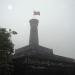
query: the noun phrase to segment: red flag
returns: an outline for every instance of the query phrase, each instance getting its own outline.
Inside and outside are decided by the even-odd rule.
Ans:
[[[38,10],[37,12],[35,11],[34,10],[33,15],[40,15],[40,12]]]

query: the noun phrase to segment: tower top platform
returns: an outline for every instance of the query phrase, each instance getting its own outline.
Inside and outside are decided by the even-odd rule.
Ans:
[[[30,21],[30,24],[35,24],[35,25],[39,23],[39,20],[37,19],[30,19],[29,23]]]

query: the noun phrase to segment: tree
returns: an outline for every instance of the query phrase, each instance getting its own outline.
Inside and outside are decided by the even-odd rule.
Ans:
[[[9,54],[13,53],[14,47],[14,45],[11,40],[11,34],[15,34],[14,35],[18,33],[15,31],[11,31],[11,30],[10,28],[8,32],[6,29],[7,28],[0,28],[0,50],[7,51],[8,55]]]
[[[4,68],[7,68],[5,70],[6,71],[4,75],[8,75],[8,74],[6,74],[9,65],[8,66],[9,58],[12,53],[14,52],[14,44],[12,43],[12,41],[11,41],[11,36],[13,33],[14,35],[18,33],[16,31],[12,31],[10,28],[9,31],[6,30],[6,28],[0,28],[0,70],[2,70],[2,69],[4,67]],[[4,73],[4,70],[3,70]],[[2,65],[3,65],[3,66]],[[1,67],[2,66],[2,67]]]

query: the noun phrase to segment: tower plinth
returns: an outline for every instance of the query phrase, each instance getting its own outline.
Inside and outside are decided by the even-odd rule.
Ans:
[[[37,19],[32,19],[29,21],[30,25],[30,34],[29,45],[34,47],[39,45],[38,34],[38,26],[39,20]]]

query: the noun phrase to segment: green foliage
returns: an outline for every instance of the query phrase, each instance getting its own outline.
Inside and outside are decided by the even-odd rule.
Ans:
[[[11,36],[12,34],[17,34],[18,33],[14,31],[14,33],[13,32],[13,30],[12,32],[10,28],[8,32],[6,29],[7,28],[0,28],[0,63],[3,62],[1,63],[6,63],[7,61],[5,60],[8,60],[9,55],[11,55],[14,51],[14,45],[11,40]]]
[[[13,34],[14,35],[18,33],[15,31],[11,31],[11,30],[10,28],[8,32],[6,29],[7,28],[0,28],[0,74],[3,75],[12,75],[8,73],[12,72],[10,71],[12,70],[11,66],[13,66],[9,64],[11,58],[12,61],[12,58],[11,57],[14,49],[14,45],[11,40],[11,35]]]
[[[13,48],[14,46],[10,38],[11,38],[11,33],[9,32],[4,28],[0,28],[0,50],[7,50],[10,55],[13,51]]]

